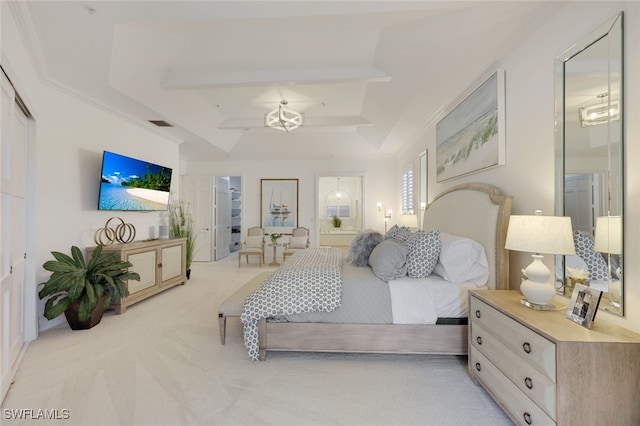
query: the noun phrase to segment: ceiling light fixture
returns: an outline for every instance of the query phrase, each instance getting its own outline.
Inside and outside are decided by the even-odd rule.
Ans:
[[[607,93],[603,93],[597,96],[602,102],[599,104],[590,106],[579,109],[579,115],[581,127],[584,127],[602,124],[619,119],[619,104],[617,101],[605,102],[605,98],[609,95]]]
[[[264,123],[265,127],[269,127],[289,132],[303,125],[304,125],[304,114],[294,111],[287,107],[288,102],[286,100],[282,100],[278,108],[264,115]]]

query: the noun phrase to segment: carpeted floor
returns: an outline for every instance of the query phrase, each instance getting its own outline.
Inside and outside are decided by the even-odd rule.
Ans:
[[[466,372],[466,357],[401,355],[269,353],[266,362],[254,363],[249,360],[242,343],[242,331],[239,322],[228,323],[226,345],[220,345],[216,311],[221,301],[254,275],[274,268],[258,268],[256,263],[238,268],[236,254],[221,261],[194,264],[189,284],[171,289],[128,308],[122,316],[107,312],[99,325],[88,331],[72,331],[64,324],[44,332],[31,344],[18,372],[15,382],[2,405],[2,424],[123,425],[503,425],[513,424],[482,388],[472,383]],[[61,419],[48,421],[41,418],[52,416]],[[14,420],[18,415],[27,416],[27,420]]]

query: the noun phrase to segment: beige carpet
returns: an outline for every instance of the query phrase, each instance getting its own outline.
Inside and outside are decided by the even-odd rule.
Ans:
[[[15,382],[2,405],[1,425],[27,424],[96,425],[462,425],[510,425],[510,421],[482,388],[473,384],[466,374],[466,357],[401,355],[269,353],[266,362],[254,363],[249,360],[242,343],[242,331],[239,323],[228,324],[226,345],[220,345],[216,311],[220,302],[250,278],[271,268],[258,268],[256,263],[238,268],[236,254],[221,261],[195,264],[188,285],[176,287],[132,306],[121,316],[109,311],[98,326],[86,331],[72,331],[65,324],[42,333],[37,341],[32,343],[20,367]],[[32,418],[52,415],[69,419],[50,421]],[[32,419],[18,422],[12,418],[20,414]]]

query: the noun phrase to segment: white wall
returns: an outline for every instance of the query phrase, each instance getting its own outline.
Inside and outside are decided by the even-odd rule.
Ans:
[[[381,201],[390,206],[396,192],[399,181],[396,181],[397,170],[393,158],[373,160],[344,159],[335,158],[331,159],[288,161],[257,161],[189,162],[183,170],[188,175],[217,175],[222,176],[233,175],[242,177],[242,222],[243,229],[253,226],[258,226],[260,222],[260,178],[299,178],[299,210],[298,225],[309,228],[313,242],[317,242],[318,227],[315,222],[317,204],[316,183],[318,175],[344,176],[360,173],[364,175],[364,229],[374,229],[384,233],[383,216],[377,211],[376,202]]]
[[[418,170],[418,154],[427,147],[429,154],[429,199],[448,187],[462,183],[477,181],[492,184],[502,189],[503,193],[514,196],[513,214],[531,214],[536,209],[542,209],[545,214],[553,214],[555,210],[554,124],[554,58],[620,11],[624,11],[625,49],[625,100],[626,164],[625,259],[636,259],[640,254],[640,244],[635,236],[639,235],[640,209],[638,205],[638,193],[640,189],[640,170],[628,166],[640,155],[637,141],[640,131],[640,122],[634,119],[640,112],[640,80],[635,76],[640,75],[640,4],[633,2],[576,2],[568,5],[546,22],[544,26],[534,33],[514,52],[502,60],[506,81],[506,164],[498,168],[438,184],[435,178],[435,127],[430,128],[414,142],[413,146],[398,157],[398,165],[413,160],[414,170]],[[625,287],[625,318],[603,313],[597,315],[640,333],[640,286],[635,285],[634,277],[640,274],[639,262],[627,261],[625,269],[627,280]],[[530,254],[511,252],[511,288],[518,289],[520,269],[530,263]],[[553,269],[552,257],[547,255],[544,262]],[[452,93],[452,98],[456,98],[460,93]],[[474,76],[468,76],[471,82]]]
[[[34,256],[35,280],[27,283],[26,294],[36,306],[41,330],[65,320],[61,318],[48,322],[42,315],[44,304],[37,300],[37,283],[45,281],[49,275],[40,265],[52,258],[50,251],[69,252],[72,245],[81,247],[94,246],[93,235],[110,217],[117,216],[134,225],[137,231],[137,239],[148,238],[150,226],[159,226],[161,213],[103,212],[97,211],[101,159],[103,150],[109,150],[173,168],[172,188],[178,189],[179,171],[179,148],[177,144],[92,105],[61,92],[41,81],[20,37],[10,11],[3,7],[2,20],[2,64],[35,119],[36,124],[35,147],[35,214],[31,223],[35,228],[35,248],[26,255]]]

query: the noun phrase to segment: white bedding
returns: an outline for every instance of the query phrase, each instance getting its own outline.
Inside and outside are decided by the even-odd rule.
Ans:
[[[425,278],[415,279],[406,277],[389,281],[391,299],[393,324],[435,324],[438,318],[462,318],[468,316],[468,289],[487,289],[487,286],[478,286],[472,282],[452,283],[434,274],[433,274]]]

